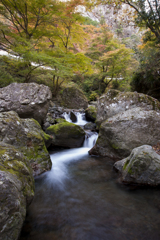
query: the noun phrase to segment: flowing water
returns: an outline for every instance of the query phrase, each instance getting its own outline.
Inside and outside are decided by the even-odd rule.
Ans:
[[[130,189],[122,186],[117,183],[117,175],[113,169],[113,162],[111,159],[96,157],[92,157],[88,155],[88,151],[95,143],[98,134],[91,133],[86,139],[83,148],[63,150],[59,152],[55,152],[51,153],[52,167],[51,171],[45,173],[35,179],[36,190],[34,199],[28,210],[26,221],[21,234],[20,240],[160,240],[160,189]]]

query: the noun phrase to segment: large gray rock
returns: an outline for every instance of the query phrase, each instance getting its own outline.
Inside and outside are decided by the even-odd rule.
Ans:
[[[20,117],[23,118],[32,118],[36,119],[41,125],[44,121],[48,110],[49,105],[49,101],[52,97],[51,91],[50,90],[47,86],[34,83],[13,83],[5,87],[0,89],[0,112],[5,112],[13,110],[13,111],[17,112]]]
[[[121,178],[122,182],[130,184],[134,184],[145,185],[155,186],[160,185],[160,155],[159,155],[155,152],[151,146],[147,145],[144,145],[137,148],[133,149],[129,157],[115,163],[114,166],[119,172],[121,172],[122,177]]]
[[[132,150],[133,149],[142,145],[148,144],[151,145],[156,145],[160,137],[160,113],[152,110],[146,111],[141,108],[134,108],[127,111],[117,114],[103,122],[101,125],[98,139],[95,146],[90,150],[90,154],[106,156],[117,159],[121,159],[129,155]]]
[[[75,87],[68,87],[64,89],[62,94],[61,95],[61,105],[70,109],[79,109],[81,108],[86,109],[88,106],[88,101],[86,97],[82,91]]]
[[[90,121],[91,121],[95,122],[97,113],[97,108],[94,106],[89,106],[85,111],[85,115],[87,120]]]
[[[65,147],[69,148],[73,148],[82,146],[83,143],[85,138],[85,133],[83,129],[79,126],[75,124],[65,121],[61,122],[51,126],[46,130],[46,132],[47,134],[52,135],[52,144],[55,146]]]
[[[17,240],[19,236],[26,214],[26,208],[30,203],[34,195],[34,180],[32,174],[32,170],[28,161],[23,154],[10,145],[0,142],[0,240]]]
[[[32,167],[34,171],[34,175],[37,175],[42,173],[48,170],[50,170],[51,166],[51,162],[49,154],[46,148],[50,143],[51,139],[51,137],[45,133],[44,133],[39,124],[36,120],[32,119],[23,119],[19,118],[18,114],[12,111],[8,112],[4,112],[0,113],[0,141],[2,141],[5,143],[12,145],[26,156]]]
[[[140,107],[144,109],[145,110],[155,110],[160,113],[160,102],[157,100],[147,95],[141,93],[133,92],[121,92],[117,90],[112,89],[107,92],[107,93],[103,95],[98,99],[97,108],[97,124],[100,126],[101,123],[107,119],[117,114],[128,110],[133,108]]]

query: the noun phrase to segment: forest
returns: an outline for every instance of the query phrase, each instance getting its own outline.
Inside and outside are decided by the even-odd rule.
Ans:
[[[13,82],[24,83],[34,82],[47,85],[51,88],[54,98],[67,86],[70,85],[82,89],[89,100],[95,100],[107,90],[111,88],[123,91],[135,91],[145,93],[160,100],[160,77],[160,7],[157,0],[139,0],[135,1],[129,0],[92,0],[88,1],[82,0],[61,1],[55,0],[0,0],[0,49],[8,52],[11,56],[0,56],[0,70],[1,74],[0,83],[0,87],[4,87]],[[130,34],[125,34],[126,28],[130,28]],[[111,11],[112,13],[112,21],[109,21]]]

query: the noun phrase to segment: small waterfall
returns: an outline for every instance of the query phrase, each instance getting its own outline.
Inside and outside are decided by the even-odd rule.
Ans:
[[[77,122],[73,123],[80,126],[84,126],[87,122],[85,118],[85,113],[75,112],[74,113],[77,118]],[[68,112],[64,112],[64,114],[63,115],[66,120],[66,121],[71,122],[72,122],[71,118],[70,117],[70,112],[66,113]]]
[[[98,133],[96,132],[92,133],[94,132],[88,132],[85,137],[85,141],[84,142],[83,147],[92,148],[95,144],[98,137]]]

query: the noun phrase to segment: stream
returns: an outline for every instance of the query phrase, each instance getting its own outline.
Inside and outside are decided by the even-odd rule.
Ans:
[[[29,208],[24,226],[19,240],[160,240],[160,191],[158,188],[152,189],[147,188],[143,189],[135,189],[120,185],[117,180],[117,174],[113,169],[113,161],[107,158],[88,156],[88,150],[95,144],[98,134],[89,132],[82,148],[62,150],[58,152],[50,152],[52,163],[52,169],[38,177],[35,178],[35,196],[33,201]],[[82,114],[77,113],[77,124],[83,126],[86,122]],[[69,121],[71,121],[68,114],[64,117]]]

